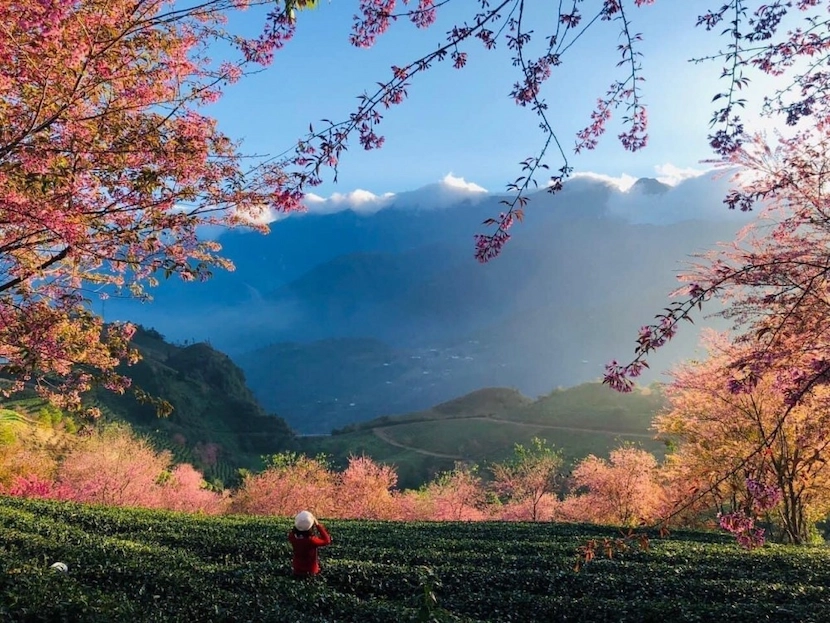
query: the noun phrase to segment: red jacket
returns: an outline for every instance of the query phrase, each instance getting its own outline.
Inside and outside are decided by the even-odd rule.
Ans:
[[[331,537],[323,525],[317,522],[319,535],[314,535],[306,536],[301,534],[297,534],[294,530],[289,531],[288,537],[293,549],[293,572],[300,575],[311,574],[317,574],[320,570],[317,552],[318,547],[326,546],[331,543]]]

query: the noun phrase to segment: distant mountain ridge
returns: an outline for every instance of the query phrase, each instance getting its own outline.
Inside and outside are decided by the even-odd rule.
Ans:
[[[731,238],[743,221],[720,206],[721,186],[695,178],[673,188],[652,179],[638,180],[626,194],[601,181],[578,177],[555,196],[541,191],[532,197],[524,223],[515,225],[513,238],[498,259],[481,266],[472,256],[472,237],[484,219],[501,211],[499,195],[460,195],[460,202],[431,210],[403,192],[372,215],[349,211],[288,217],[273,224],[270,236],[235,231],[220,237],[226,254],[238,265],[238,272],[219,274],[208,284],[163,283],[152,306],[114,303],[108,311],[153,326],[175,339],[209,340],[240,364],[258,400],[270,411],[280,413],[298,433],[322,433],[354,422],[385,415],[415,411],[482,387],[510,385],[531,396],[598,378],[606,362],[632,352],[637,329],[665,306],[667,294],[677,286],[675,275],[686,255]],[[697,328],[689,327],[654,362],[652,381],[667,364],[693,354]],[[719,220],[683,220],[697,214],[720,216]]]

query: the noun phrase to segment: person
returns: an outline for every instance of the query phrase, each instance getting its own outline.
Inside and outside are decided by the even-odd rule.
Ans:
[[[289,532],[288,537],[293,549],[292,569],[294,577],[313,577],[320,573],[320,568],[317,549],[329,545],[332,541],[330,536],[324,525],[317,520],[310,511],[302,511],[295,516],[294,526]],[[317,534],[314,535],[315,527]]]

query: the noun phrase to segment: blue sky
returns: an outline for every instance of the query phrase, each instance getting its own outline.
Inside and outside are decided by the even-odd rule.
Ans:
[[[624,68],[617,68],[618,23],[599,22],[573,47],[548,82],[543,93],[550,105],[550,116],[576,170],[612,175],[653,176],[658,165],[702,168],[700,161],[711,156],[706,139],[720,67],[718,63],[692,64],[687,59],[722,48],[727,41],[694,26],[697,15],[709,8],[710,0],[659,0],[653,5],[631,10],[634,31],[643,33],[644,97],[650,113],[650,145],[636,155],[625,151],[615,138],[621,127],[614,122],[597,150],[573,156],[574,134],[587,124],[595,99],[604,93],[613,80],[624,77]],[[519,174],[518,162],[535,153],[543,138],[533,113],[516,105],[508,95],[517,75],[504,46],[489,52],[473,42],[467,69],[456,70],[446,61],[413,80],[406,102],[387,111],[381,129],[387,144],[380,150],[366,153],[355,140],[341,162],[339,185],[327,182],[314,192],[324,196],[360,188],[376,193],[407,190],[440,180],[450,172],[498,193]],[[439,21],[429,29],[420,30],[401,19],[369,50],[353,48],[348,41],[353,15],[357,10],[356,0],[322,0],[318,9],[298,13],[298,34],[276,57],[272,66],[229,87],[223,100],[207,110],[230,137],[244,140],[243,151],[271,155],[292,146],[312,122],[317,126],[322,118],[342,120],[355,108],[357,95],[389,76],[391,65],[403,65],[438,46],[451,24],[471,18],[479,4],[470,0],[455,0],[439,10]],[[229,25],[232,30],[255,36],[263,20],[262,8],[236,15]],[[546,29],[545,21],[537,18],[535,26],[540,41]],[[585,12],[599,1],[585,0]],[[557,157],[548,160],[552,167],[561,164]]]

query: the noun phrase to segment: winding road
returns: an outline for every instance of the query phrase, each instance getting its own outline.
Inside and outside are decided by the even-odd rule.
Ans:
[[[654,435],[616,431],[604,429],[593,429],[552,425],[529,422],[522,422],[497,418],[490,416],[474,416],[461,418],[446,418],[439,421],[461,420],[468,421],[473,420],[493,422],[518,426],[559,430],[573,432],[595,433],[642,439],[654,439]],[[385,430],[394,426],[376,427],[371,429],[375,436],[392,446],[428,456],[456,460],[464,460],[463,456],[439,453],[403,444],[392,438]],[[407,423],[403,421],[399,426]]]

